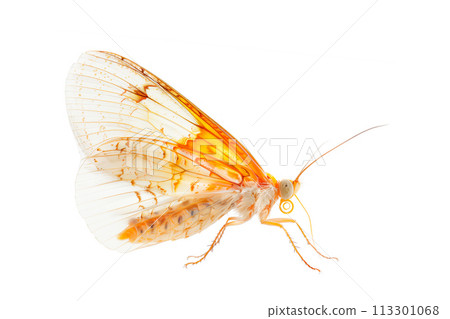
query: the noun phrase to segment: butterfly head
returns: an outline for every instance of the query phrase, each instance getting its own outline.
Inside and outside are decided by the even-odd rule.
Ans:
[[[286,179],[279,181],[279,188],[280,198],[283,200],[288,200],[294,196],[297,192],[300,186],[300,184],[297,180],[293,181]]]
[[[296,194],[298,191],[301,183],[296,180],[292,181],[293,180],[283,179],[278,184],[278,188],[280,199],[280,209],[283,213],[288,214],[292,212],[294,208],[294,205],[291,199],[293,196],[297,197]]]

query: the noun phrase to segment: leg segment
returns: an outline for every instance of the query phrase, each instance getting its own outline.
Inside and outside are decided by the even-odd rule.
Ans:
[[[288,232],[282,224],[281,225],[283,219],[278,219],[277,218],[273,219],[261,220],[261,223],[265,225],[274,226],[276,226],[282,229],[283,229],[290,241],[295,251],[306,265],[310,268],[314,270],[316,270],[320,272],[320,270],[309,265],[302,256],[299,252],[296,246]]]
[[[295,223],[303,235],[309,245],[322,257],[327,259],[331,259],[338,260],[338,259],[339,258],[326,256],[319,252],[316,247],[312,244],[306,235],[301,227],[295,220],[287,218],[274,218],[267,221],[270,221],[278,223]]]
[[[220,241],[226,228],[226,227],[230,226],[239,225],[247,221],[249,219],[241,219],[237,217],[231,217],[226,220],[228,221],[222,226],[222,227],[219,232],[216,236],[209,248],[206,252],[199,256],[188,256],[188,258],[198,258],[198,260],[191,262],[186,263],[185,266],[186,267],[189,265],[194,265],[204,260],[209,253],[213,250],[214,246],[218,244]]]

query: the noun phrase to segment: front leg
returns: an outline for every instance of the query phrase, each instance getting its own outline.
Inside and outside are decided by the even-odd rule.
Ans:
[[[271,226],[275,226],[280,228],[283,229],[297,254],[308,267],[314,270],[316,270],[320,272],[320,270],[309,265],[299,252],[298,249],[292,239],[288,232],[282,224],[282,223],[287,221],[284,219],[279,219],[276,218],[272,219],[261,219],[261,223],[265,225]]]
[[[320,252],[318,250],[311,242],[308,238],[305,233],[301,227],[295,220],[288,218],[272,218],[274,219],[270,219],[270,221],[278,223],[292,223],[296,224],[299,229],[307,242],[316,252],[318,254],[322,257],[326,259],[331,259],[338,260],[338,258],[334,257],[325,256]]]

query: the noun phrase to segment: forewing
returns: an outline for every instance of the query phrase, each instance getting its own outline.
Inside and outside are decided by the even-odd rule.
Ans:
[[[81,147],[87,155],[101,143],[118,137],[125,138],[137,135],[161,134],[179,146],[179,151],[191,155],[195,159],[201,157],[202,165],[208,169],[215,167],[220,176],[237,184],[247,181],[253,181],[259,184],[269,184],[270,180],[256,161],[240,142],[213,120],[165,82],[130,60],[112,53],[92,51],[83,54],[72,68],[67,80],[66,91],[66,98],[69,115],[73,129]]]

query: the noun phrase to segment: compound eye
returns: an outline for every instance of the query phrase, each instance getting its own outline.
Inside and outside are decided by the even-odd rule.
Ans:
[[[292,197],[294,192],[294,187],[291,181],[289,180],[283,180],[279,182],[280,193],[281,199],[286,200]]]

